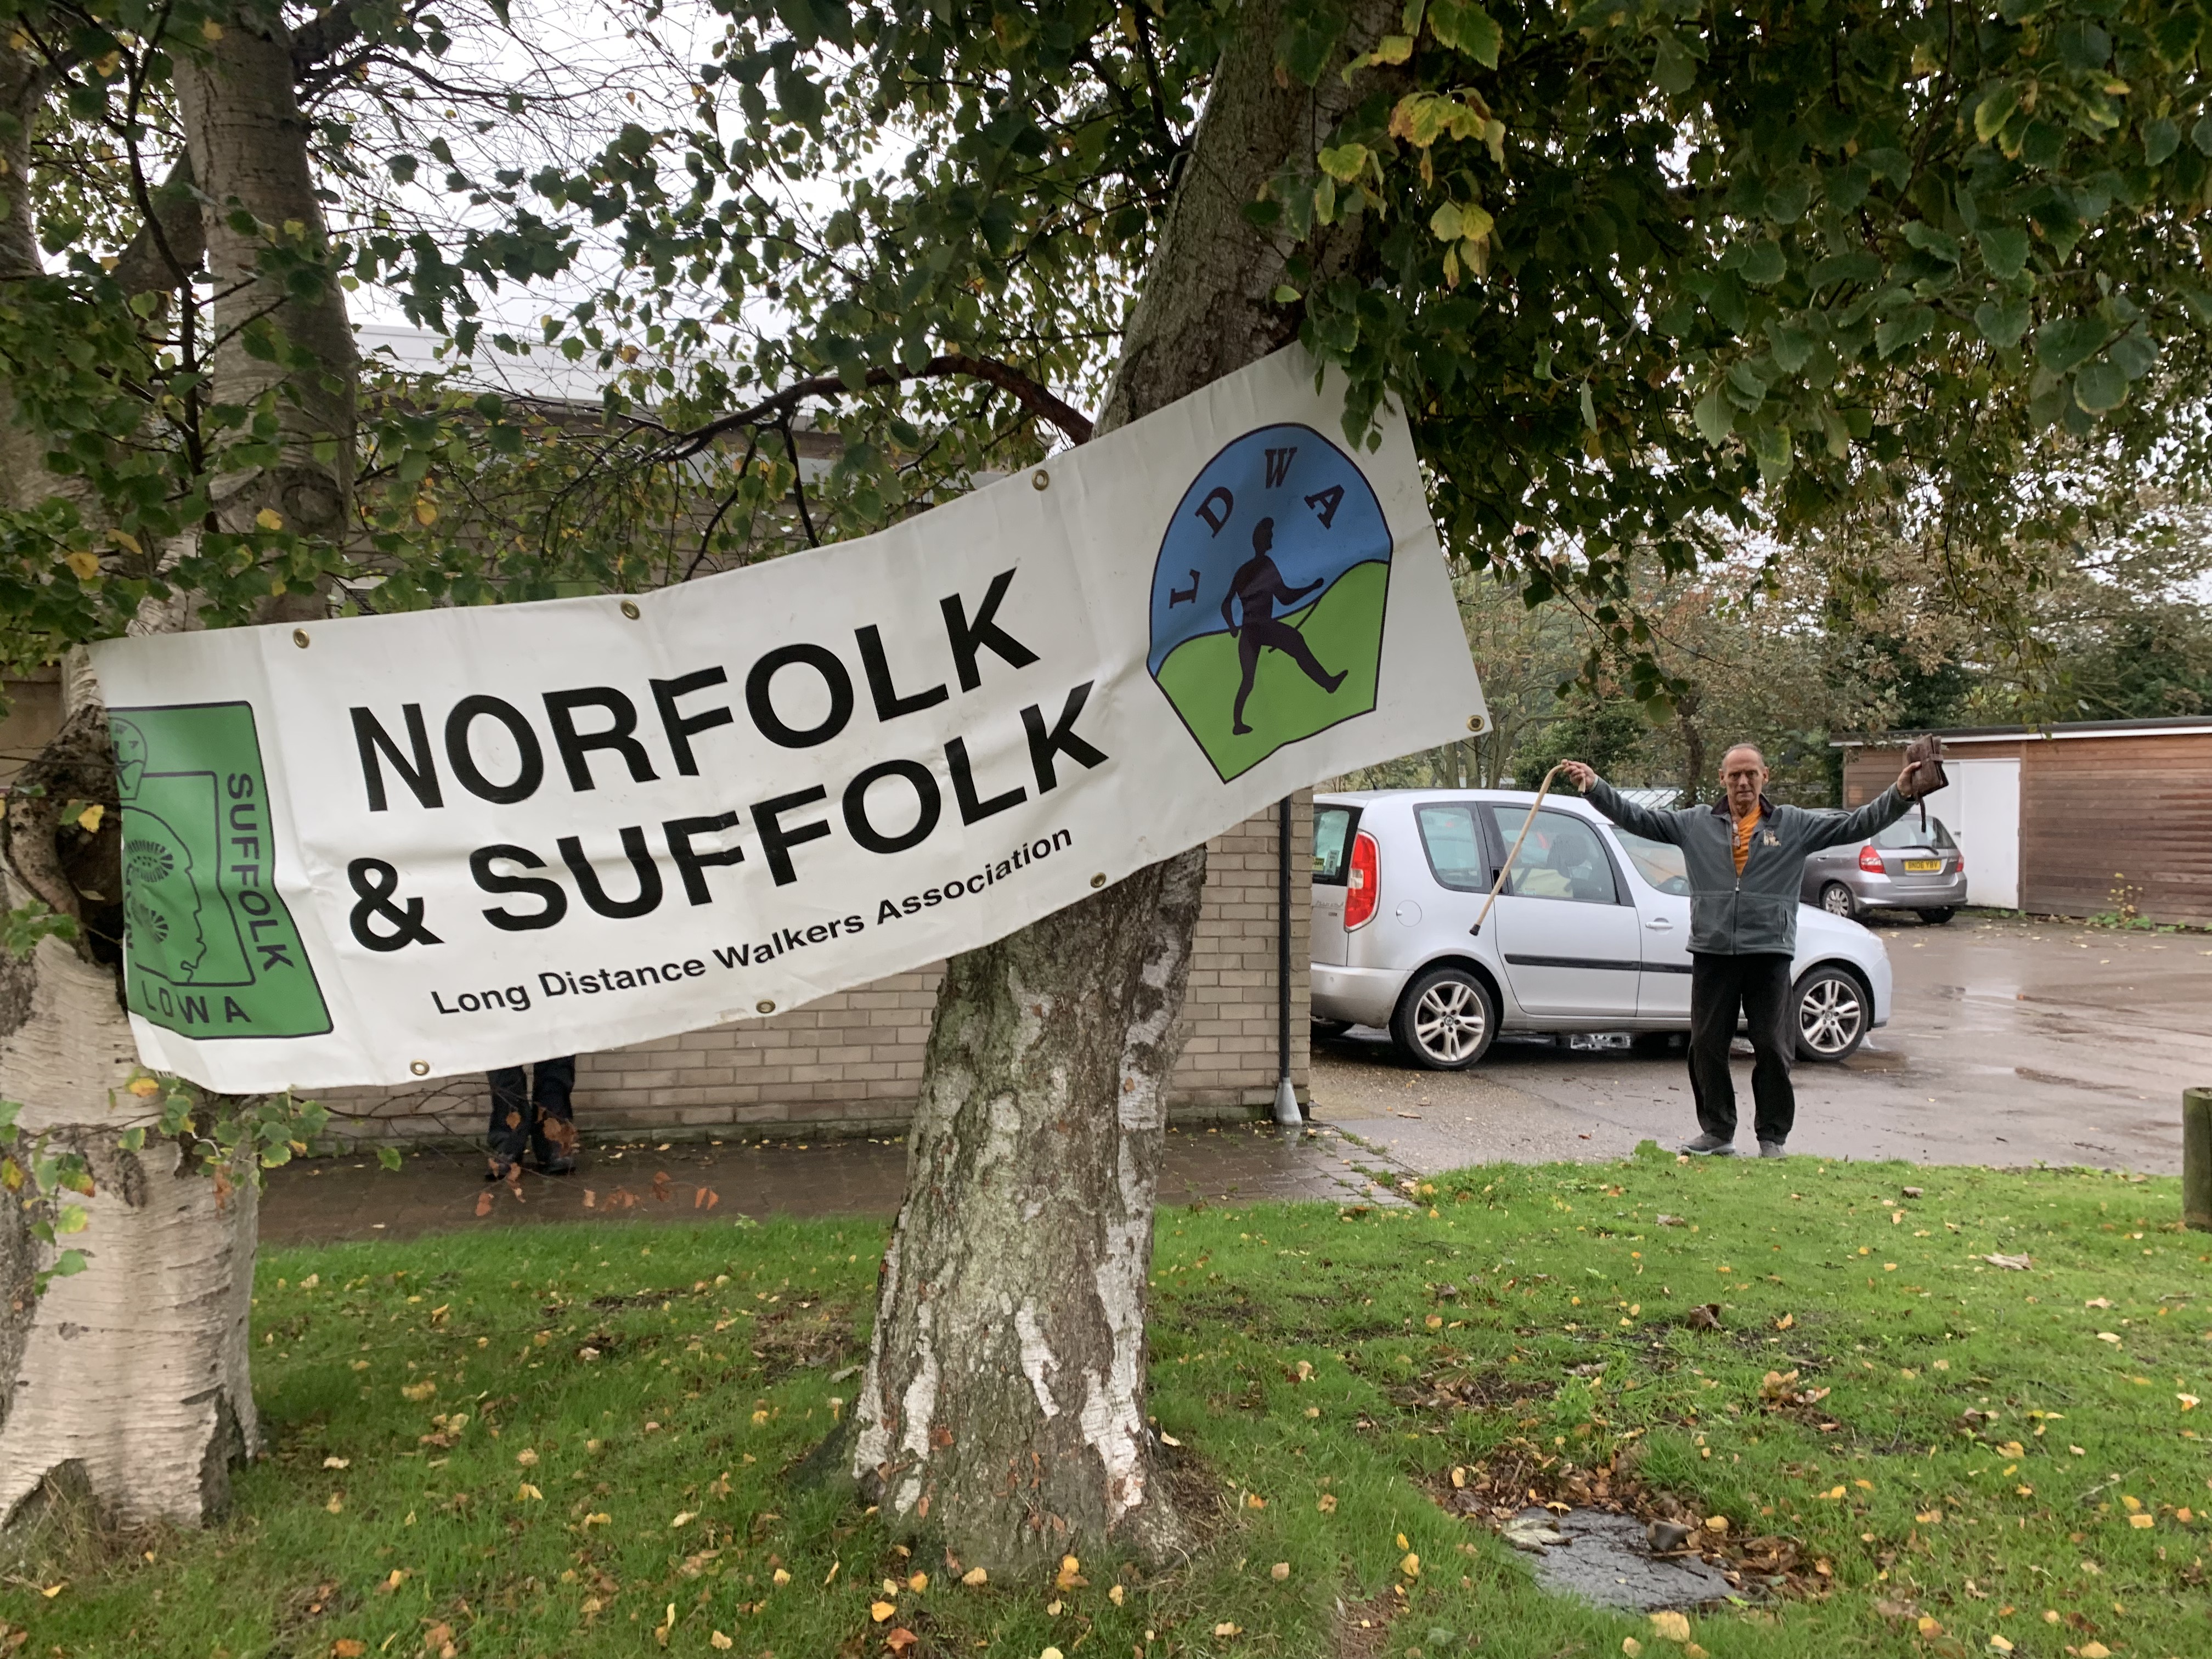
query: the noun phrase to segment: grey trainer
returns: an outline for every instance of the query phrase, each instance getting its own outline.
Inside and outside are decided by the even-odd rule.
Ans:
[[[1759,1143],[1759,1156],[1763,1158],[1783,1158],[1788,1156],[1785,1143],[1779,1141],[1761,1139]]]
[[[1702,1134],[1680,1146],[1680,1151],[1683,1153],[1694,1156],[1730,1157],[1736,1153],[1732,1141],[1708,1133]]]

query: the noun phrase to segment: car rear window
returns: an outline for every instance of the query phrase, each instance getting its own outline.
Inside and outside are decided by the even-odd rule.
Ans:
[[[1314,812],[1312,881],[1318,884],[1343,885],[1346,883],[1347,854],[1358,816],[1358,809],[1341,805],[1317,805]]]
[[[1661,893],[1687,896],[1690,893],[1684,853],[1678,846],[1650,839],[1616,829],[1615,834],[1625,852],[1642,878]]]
[[[1876,847],[1891,850],[1926,848],[1948,849],[1955,846],[1951,835],[1940,819],[1930,816],[1923,830],[1917,811],[1877,833],[1872,839]]]
[[[1471,808],[1463,805],[1437,804],[1417,806],[1416,817],[1421,839],[1435,878],[1442,886],[1460,890],[1486,890],[1490,885]]]

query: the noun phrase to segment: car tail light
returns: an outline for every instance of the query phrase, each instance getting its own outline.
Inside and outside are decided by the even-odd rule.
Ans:
[[[1862,848],[1856,860],[1858,867],[1868,872],[1880,874],[1884,872],[1885,866],[1881,854],[1871,843]]]
[[[1957,863],[1957,873],[1962,876],[1966,873],[1966,866],[1962,850],[1956,854]]]
[[[1379,902],[1378,846],[1372,836],[1364,831],[1356,834],[1350,865],[1343,921],[1347,931],[1359,927],[1372,919]]]

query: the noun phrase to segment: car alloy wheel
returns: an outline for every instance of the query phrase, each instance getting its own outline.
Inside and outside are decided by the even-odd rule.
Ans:
[[[1850,889],[1842,883],[1830,883],[1822,889],[1820,896],[1821,908],[1828,914],[1847,919],[1855,918],[1857,906]]]
[[[1796,987],[1796,1028],[1800,1054],[1808,1059],[1833,1062],[1848,1057],[1861,1043],[1869,1028],[1869,1006],[1868,995],[1855,977],[1839,968],[1824,967],[1809,973]]]
[[[1392,1021],[1392,1035],[1403,1055],[1426,1069],[1462,1069],[1474,1064],[1488,1048],[1498,1024],[1494,1003],[1486,987],[1464,969],[1447,966],[1420,975],[1402,996]]]

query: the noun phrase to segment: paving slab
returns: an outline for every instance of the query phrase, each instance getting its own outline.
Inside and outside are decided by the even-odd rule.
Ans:
[[[583,1149],[576,1174],[554,1179],[526,1169],[518,1190],[483,1182],[483,1160],[457,1152],[424,1151],[410,1156],[397,1172],[385,1170],[372,1158],[306,1159],[270,1172],[261,1206],[261,1239],[270,1245],[412,1237],[428,1233],[562,1221],[622,1222],[698,1218],[895,1215],[905,1186],[908,1150],[904,1140],[846,1139],[816,1142],[641,1143]],[[1273,1123],[1170,1130],[1159,1194],[1161,1205],[1237,1204],[1270,1200],[1390,1202],[1398,1165],[1328,1127],[1285,1133]],[[477,1211],[487,1190],[492,1200],[484,1214]]]
[[[2212,1082],[2212,934],[2136,932],[1969,913],[1942,927],[1909,921],[1881,924],[1897,983],[1893,1018],[1844,1064],[1797,1066],[1798,1117],[1790,1150],[1829,1159],[1902,1159],[1936,1164],[2094,1165],[2164,1174],[2179,1171],[2181,1091]],[[1615,1050],[1574,1051],[1547,1039],[1498,1042],[1477,1068],[1461,1073],[1415,1072],[1399,1060],[1382,1034],[1361,1029],[1315,1048],[1316,1117],[1425,1172],[1482,1162],[1617,1158],[1647,1137],[1671,1146],[1697,1133],[1683,1058]],[[1735,1066],[1742,1146],[1752,1151],[1748,1048]]]

